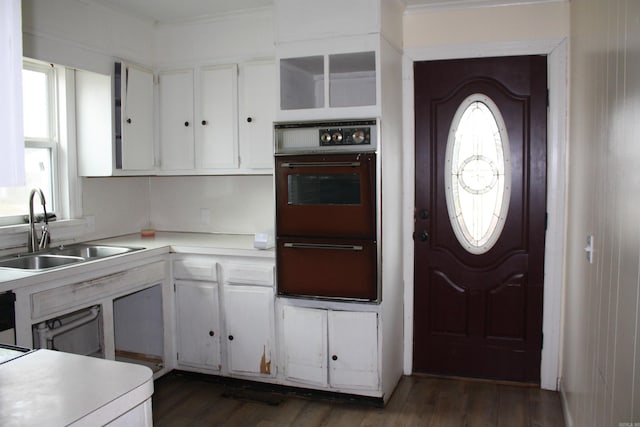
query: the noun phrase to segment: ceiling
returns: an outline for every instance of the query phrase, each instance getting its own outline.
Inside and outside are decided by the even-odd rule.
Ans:
[[[146,20],[158,23],[164,23],[181,22],[249,9],[263,8],[272,6],[274,0],[149,0],[86,0]],[[437,8],[447,7],[492,6],[498,5],[553,1],[555,0],[401,0],[410,8],[432,7]]]

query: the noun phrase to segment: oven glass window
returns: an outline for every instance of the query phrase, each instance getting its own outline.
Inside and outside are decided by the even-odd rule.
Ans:
[[[360,205],[361,201],[360,188],[360,175],[356,174],[292,174],[288,176],[288,205],[344,205],[349,206]]]

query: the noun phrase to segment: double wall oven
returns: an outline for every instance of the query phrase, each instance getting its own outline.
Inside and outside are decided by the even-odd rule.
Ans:
[[[377,239],[376,154],[377,128],[375,120],[356,121],[291,123],[275,124],[276,154],[275,163],[277,260],[278,294],[284,296],[345,300],[378,301],[377,258]]]

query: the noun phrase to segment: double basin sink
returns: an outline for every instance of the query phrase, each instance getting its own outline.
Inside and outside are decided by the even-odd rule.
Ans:
[[[29,253],[17,255],[8,258],[0,259],[0,268],[5,268],[37,271],[59,267],[127,253],[143,249],[134,247],[82,244],[74,244],[74,245],[54,247],[35,253]]]

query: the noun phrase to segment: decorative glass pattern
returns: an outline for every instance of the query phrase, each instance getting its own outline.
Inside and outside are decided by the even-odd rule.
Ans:
[[[446,148],[445,171],[446,200],[449,217],[458,241],[471,254],[483,254],[490,250],[498,240],[506,220],[509,205],[511,186],[510,154],[509,141],[503,118],[496,104],[484,94],[473,94],[465,99],[458,108],[451,125]]]

